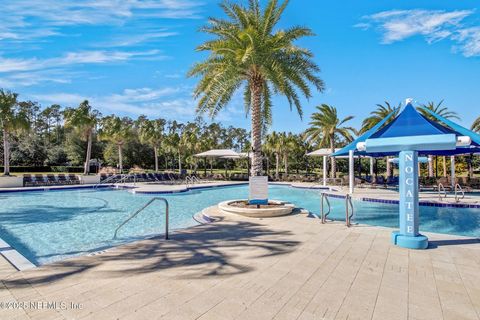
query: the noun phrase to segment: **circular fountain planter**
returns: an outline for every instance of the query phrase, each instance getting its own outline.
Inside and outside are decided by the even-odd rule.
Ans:
[[[294,210],[294,205],[290,203],[282,201],[276,200],[269,200],[268,205],[262,205],[258,209],[256,205],[247,205],[247,200],[243,199],[238,199],[236,200],[230,200],[222,202],[218,204],[218,208],[222,211],[228,213],[233,213],[249,217],[263,218],[264,217],[274,217],[286,215],[290,214]]]

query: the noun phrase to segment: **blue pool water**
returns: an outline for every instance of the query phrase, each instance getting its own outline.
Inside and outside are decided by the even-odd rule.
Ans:
[[[149,207],[120,230],[116,240],[112,239],[116,227],[134,211],[154,196],[134,194],[124,190],[97,190],[85,189],[78,190],[39,192],[29,192],[0,194],[0,237],[31,261],[38,265],[89,252],[158,234],[164,231],[163,203],[159,202]],[[225,200],[248,197],[247,185],[194,190],[189,192],[163,195],[170,202],[170,229],[184,228],[197,224],[191,216],[204,208]],[[420,206],[421,230],[426,231],[478,237],[480,233],[480,209],[428,207]],[[398,205],[354,201],[355,221],[359,223],[390,227],[398,227]],[[269,198],[287,200],[314,213],[319,213],[319,190],[292,188],[287,186],[271,185],[269,189]],[[331,198],[332,212],[329,217],[344,221],[344,200]],[[312,224],[320,221],[312,219]]]

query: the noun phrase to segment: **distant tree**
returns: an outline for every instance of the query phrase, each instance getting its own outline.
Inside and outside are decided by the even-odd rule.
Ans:
[[[251,175],[260,175],[262,171],[262,130],[271,120],[272,106],[271,95],[275,93],[285,96],[291,107],[295,107],[301,117],[302,111],[299,93],[308,98],[312,96],[309,84],[313,84],[318,91],[323,91],[324,83],[316,74],[320,69],[313,60],[313,54],[308,50],[300,47],[293,42],[305,37],[314,35],[310,29],[302,27],[275,30],[289,1],[280,3],[276,0],[269,0],[263,11],[258,0],[250,0],[248,8],[238,4],[224,2],[220,5],[228,19],[210,18],[207,26],[203,27],[200,31],[214,36],[214,40],[208,40],[197,48],[198,51],[208,51],[210,54],[205,61],[196,64],[189,72],[189,76],[200,76],[201,78],[195,90],[195,97],[200,97],[197,109],[199,113],[208,112],[212,118],[229,103],[237,90],[243,88],[245,109],[251,113],[252,142],[253,152]]]
[[[22,130],[27,130],[29,127],[28,119],[25,113],[19,110],[17,100],[18,94],[0,88],[0,129],[2,129],[4,154],[4,175],[10,175],[10,143],[11,135]]]
[[[78,133],[81,137],[87,141],[87,149],[85,158],[84,169],[84,173],[85,175],[89,174],[90,170],[90,163],[92,147],[93,135],[100,117],[100,113],[92,108],[89,104],[88,100],[84,100],[77,108],[67,108],[64,112],[65,121],[65,125],[67,128],[71,128]]]
[[[159,119],[155,120],[146,120],[138,122],[140,141],[143,143],[148,144],[153,147],[154,151],[155,163],[155,170],[157,173],[159,169],[158,160],[158,149],[160,148],[162,141],[164,137],[164,132],[166,121],[163,119]]]
[[[459,116],[456,112],[448,110],[448,107],[442,106],[444,100],[442,100],[438,103],[435,103],[432,101],[422,105],[423,108],[417,108],[420,113],[431,121],[438,122],[438,120],[429,113],[423,109],[424,108],[429,110],[444,118],[449,119],[453,119],[460,120]],[[433,157],[429,155],[429,176],[433,178]],[[447,160],[446,156],[443,156],[443,176],[446,177],[447,175]]]
[[[118,149],[118,165],[120,172],[123,172],[123,149],[126,143],[132,138],[134,133],[133,128],[133,122],[130,118],[126,117],[122,118],[114,115],[109,116],[105,117],[101,120],[101,127],[99,136],[102,140],[107,141],[115,145]]]
[[[280,134],[274,131],[266,136],[266,141],[264,146],[267,153],[272,153],[275,157],[275,179],[278,180],[279,178],[280,159],[282,150],[282,146],[281,141]]]
[[[348,116],[340,120],[338,117],[336,108],[326,104],[322,104],[321,106],[317,106],[317,112],[313,113],[311,117],[310,126],[305,132],[306,137],[310,142],[315,141],[321,146],[326,146],[330,147],[331,153],[335,153],[335,147],[337,139],[340,137],[344,139],[348,142],[353,140],[353,136],[356,132],[354,127],[344,126],[345,123],[353,119],[353,116]],[[332,157],[331,176],[332,178],[336,177],[336,159]]]

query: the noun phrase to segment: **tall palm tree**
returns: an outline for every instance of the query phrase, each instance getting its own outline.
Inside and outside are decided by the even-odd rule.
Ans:
[[[93,138],[93,134],[95,130],[99,120],[100,115],[99,111],[93,109],[89,104],[88,100],[84,100],[77,108],[68,108],[64,111],[65,125],[67,127],[73,128],[81,137],[87,140],[87,145],[86,158],[84,166],[84,173],[85,175],[89,174],[92,144]]]
[[[27,116],[22,112],[17,109],[17,100],[18,94],[0,88],[0,129],[2,129],[4,149],[4,175],[8,176],[10,173],[10,135],[18,131],[28,129],[29,125]]]
[[[377,109],[371,112],[369,117],[365,118],[362,123],[362,127],[358,133],[362,134],[366,132],[376,125],[386,117],[393,112],[394,112],[393,116],[387,121],[387,123],[391,121],[399,114],[401,107],[401,103],[399,103],[397,107],[393,108],[389,102],[385,101],[384,105],[380,104],[377,104]],[[387,176],[391,176],[391,166],[389,161],[389,157],[386,157],[386,170]]]
[[[348,116],[340,120],[338,117],[336,108],[327,104],[323,104],[316,107],[318,111],[312,114],[309,128],[305,132],[306,137],[308,142],[316,142],[321,146],[329,146],[331,150],[331,154],[335,152],[335,145],[339,137],[343,138],[347,141],[352,141],[353,137],[352,135],[356,133],[355,129],[348,126],[344,126],[345,123],[353,119],[353,116]],[[336,159],[332,157],[331,174],[332,179],[336,177]]]
[[[114,115],[104,117],[101,122],[100,138],[103,140],[108,141],[116,145],[118,149],[118,164],[120,172],[123,172],[123,148],[128,141],[132,138],[133,134],[133,124],[130,118],[121,118]]]
[[[155,120],[148,120],[142,121],[138,124],[139,126],[139,130],[140,142],[148,144],[152,146],[154,150],[155,171],[158,172],[159,168],[158,161],[158,150],[160,147],[164,137],[164,129],[166,121],[163,119],[159,119]]]
[[[299,93],[308,98],[312,96],[309,84],[313,84],[317,90],[323,91],[324,83],[316,74],[320,69],[315,63],[311,52],[294,44],[297,39],[314,35],[310,29],[302,27],[293,27],[274,31],[289,1],[269,0],[263,10],[258,0],[250,0],[248,7],[227,2],[220,4],[228,19],[210,18],[207,26],[203,27],[201,31],[213,36],[212,40],[207,41],[198,47],[197,51],[206,51],[210,53],[206,60],[194,65],[189,72],[189,76],[200,76],[200,80],[195,90],[195,97],[200,98],[197,109],[199,113],[208,112],[212,118],[229,103],[237,89],[243,89],[245,110],[251,113],[251,134],[253,154],[251,175],[260,175],[262,170],[262,158],[261,149],[262,129],[271,122],[272,103],[271,96],[273,91],[287,97],[291,110],[294,106],[301,117],[302,111]]]
[[[442,100],[436,104],[432,101],[426,104],[422,104],[421,106],[447,119],[453,119],[460,120],[459,115],[455,112],[450,110],[446,107],[442,106],[444,100]],[[438,122],[438,120],[432,116],[432,115],[421,108],[416,109],[425,117],[432,121]],[[433,157],[429,155],[429,162],[428,166],[429,176],[433,178]],[[446,163],[447,159],[446,156],[443,156],[443,176],[446,177],[447,175],[447,167]]]

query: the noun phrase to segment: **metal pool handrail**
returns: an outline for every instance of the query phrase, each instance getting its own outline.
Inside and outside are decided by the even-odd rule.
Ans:
[[[111,180],[114,180],[115,179],[117,175],[115,174],[111,176],[104,180],[100,182],[93,186],[95,187],[92,188],[96,189],[99,185],[105,184]]]
[[[444,196],[442,197],[446,198],[447,196],[446,190],[443,184],[441,183],[439,183],[438,186],[438,193],[439,201],[442,201],[441,190],[443,190],[443,192]]]
[[[352,201],[352,198],[350,194],[346,194],[345,200],[346,204],[346,226],[349,227],[351,226],[351,218],[353,217],[354,213],[354,209]],[[350,210],[351,208],[351,214],[350,212],[349,208]]]
[[[326,223],[327,219],[327,216],[330,214],[331,208],[330,202],[327,195],[325,193],[321,193],[321,222],[322,224]],[[325,213],[324,206],[324,200],[325,200],[328,207],[328,211],[326,212]]]
[[[145,209],[151,204],[157,200],[162,201],[165,203],[165,214],[166,218],[165,223],[165,240],[169,240],[169,206],[168,202],[165,198],[161,197],[154,197],[143,206],[135,212],[121,224],[116,228],[113,239],[117,239],[117,234],[120,228],[121,228],[132,219]]]
[[[457,183],[455,186],[455,201],[458,202],[460,201],[460,199],[464,199],[465,195],[463,190],[461,186]],[[458,195],[458,192],[459,190],[462,196],[461,197],[459,200]]]

